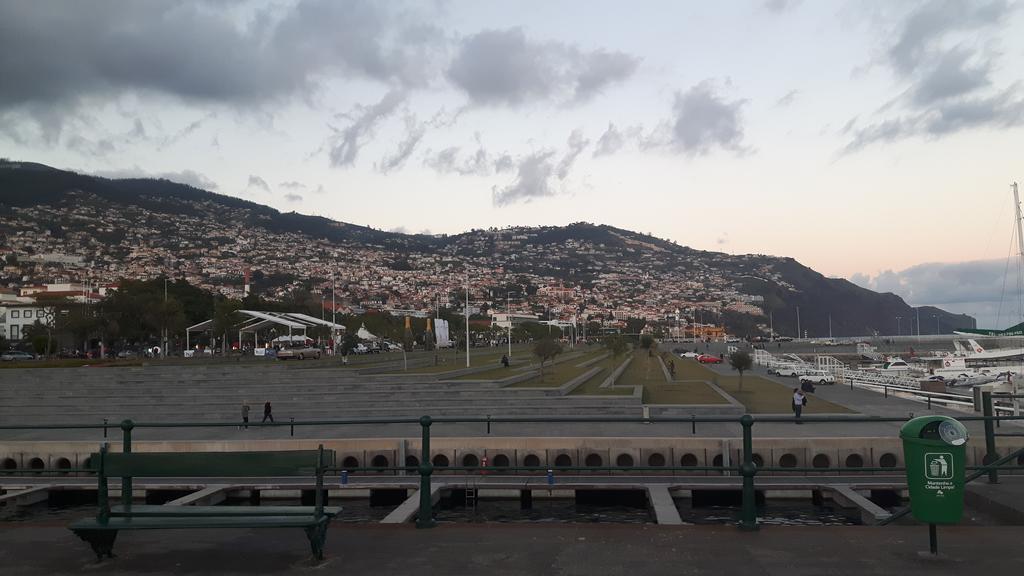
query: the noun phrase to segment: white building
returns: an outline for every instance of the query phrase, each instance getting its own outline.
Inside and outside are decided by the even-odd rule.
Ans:
[[[35,324],[37,321],[45,325],[49,322],[47,315],[47,307],[39,305],[31,301],[27,302],[3,301],[0,305],[0,336],[10,340],[21,340],[24,336],[26,327]]]
[[[527,322],[538,322],[539,318],[534,314],[500,313],[492,314],[492,327],[498,327],[503,329],[507,329]]]

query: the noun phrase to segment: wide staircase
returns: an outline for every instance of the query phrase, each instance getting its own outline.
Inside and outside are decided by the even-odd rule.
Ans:
[[[352,370],[283,363],[270,361],[236,364],[155,365],[139,367],[102,367],[11,369],[0,370],[0,423],[99,423],[105,418],[114,423],[126,418],[147,422],[191,421],[234,421],[240,419],[240,407],[244,400],[252,407],[250,421],[260,421],[264,402],[271,401],[275,418],[301,420],[382,417],[455,416],[621,415],[638,416],[641,412],[641,400],[627,396],[598,396],[558,395],[555,389],[506,388],[495,382],[447,381],[431,375],[361,375]]]

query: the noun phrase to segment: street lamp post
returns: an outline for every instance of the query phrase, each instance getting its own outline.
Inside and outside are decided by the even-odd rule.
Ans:
[[[800,339],[801,335],[800,326],[800,317],[799,306],[795,306],[796,310],[797,330],[797,339]]]
[[[511,361],[512,356],[511,345],[511,326],[512,324],[510,306],[510,293],[519,293],[516,291],[508,291],[506,297],[507,295],[506,316],[507,314],[506,320],[508,324],[507,329],[508,351],[508,357]]]
[[[897,324],[897,336],[901,336],[901,316],[896,316]]]

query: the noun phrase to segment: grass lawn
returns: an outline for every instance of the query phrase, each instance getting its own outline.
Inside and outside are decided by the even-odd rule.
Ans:
[[[745,406],[750,414],[785,414],[791,412],[792,388],[756,375],[745,374],[743,378],[743,389],[740,391],[739,374],[721,375],[691,359],[675,358],[677,380],[697,378],[701,380],[714,381],[717,376],[717,385]],[[816,397],[812,394],[808,394],[808,404],[804,410],[803,414],[842,413],[853,413],[853,411],[845,407]]]
[[[596,374],[571,392],[570,395],[620,396],[632,395],[633,391],[632,387],[625,387],[627,386],[604,388],[600,387],[604,380],[609,376],[611,371],[607,366],[607,362],[603,361],[595,365],[601,368],[601,371]],[[621,362],[623,357],[617,359]]]
[[[580,368],[580,364],[599,355],[602,351],[594,351],[566,361],[545,366],[543,380],[539,375],[524,381],[515,383],[509,387],[528,388],[538,387],[545,388],[554,388],[560,386],[577,377],[593,369],[595,364]],[[538,364],[534,364],[534,368],[539,368]]]
[[[699,373],[690,373],[681,378],[681,363],[676,361],[676,375],[677,381],[667,382],[657,355],[649,356],[645,350],[636,350],[634,354],[634,359],[617,381],[616,385],[644,385],[644,402],[650,404],[727,404],[726,400],[703,381],[711,378],[698,377]]]

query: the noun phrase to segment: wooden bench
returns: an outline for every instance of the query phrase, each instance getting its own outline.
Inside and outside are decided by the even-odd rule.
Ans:
[[[246,452],[156,453],[111,453],[105,444],[98,454],[93,454],[91,461],[97,473],[99,510],[96,517],[73,522],[68,528],[90,545],[99,559],[113,557],[112,548],[119,530],[253,528],[303,528],[309,540],[313,556],[322,561],[327,527],[330,520],[341,513],[341,507],[329,508],[324,506],[324,468],[334,466],[335,453],[320,446],[318,450]],[[135,477],[273,477],[280,476],[315,476],[315,506],[161,506],[132,504],[128,479]],[[110,506],[108,477],[121,477],[124,491],[121,505]]]

